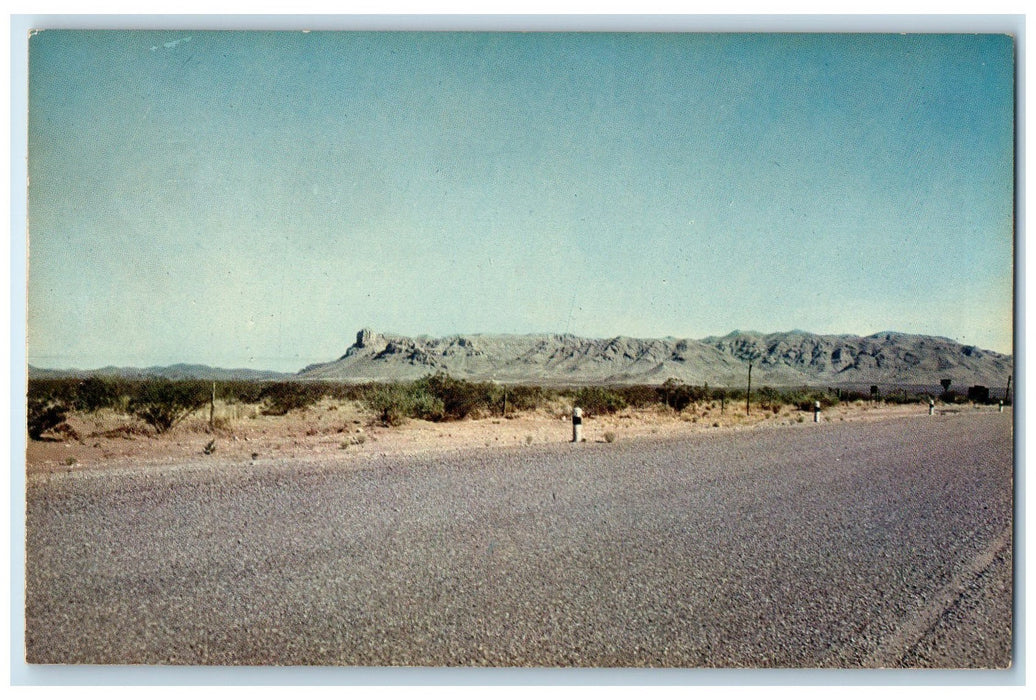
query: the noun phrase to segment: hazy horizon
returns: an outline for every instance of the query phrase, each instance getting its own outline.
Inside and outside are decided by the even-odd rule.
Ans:
[[[403,335],[570,333],[584,337],[703,338],[746,328],[867,336],[885,330],[942,337],[1013,355],[1014,44],[999,34],[647,34],[47,30],[29,40],[28,361],[38,367],[154,366],[181,363],[287,371],[338,357],[363,327]]]

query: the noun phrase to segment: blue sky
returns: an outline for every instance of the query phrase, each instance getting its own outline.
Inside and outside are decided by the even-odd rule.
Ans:
[[[340,356],[362,326],[405,334],[569,332],[589,336],[702,337],[742,329],[866,334],[890,330],[940,335],[1003,352],[1012,352],[1014,45],[1004,35],[577,34],[272,32],[104,32],[51,30],[30,39],[28,361],[43,367],[164,364],[181,361],[287,370]]]

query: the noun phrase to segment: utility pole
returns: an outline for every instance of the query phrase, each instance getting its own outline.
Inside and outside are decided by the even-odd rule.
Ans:
[[[750,404],[751,382],[751,378],[752,364],[750,361],[748,368],[748,384],[746,396],[746,416],[750,415]]]

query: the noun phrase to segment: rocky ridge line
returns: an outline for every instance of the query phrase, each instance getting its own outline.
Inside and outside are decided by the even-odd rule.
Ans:
[[[867,336],[814,334],[802,331],[764,333],[735,331],[725,336],[700,339],[643,339],[620,336],[604,339],[585,338],[567,334],[418,336],[414,337],[379,333],[363,328],[347,351],[335,361],[311,365],[298,373],[298,378],[349,381],[386,381],[414,379],[438,371],[474,381],[548,383],[659,384],[672,377],[693,384],[736,385],[743,383],[750,362],[753,366],[753,382],[778,386],[878,384],[938,385],[943,378],[951,378],[956,389],[976,384],[1002,388],[1013,371],[1013,357],[938,337],[888,331]]]

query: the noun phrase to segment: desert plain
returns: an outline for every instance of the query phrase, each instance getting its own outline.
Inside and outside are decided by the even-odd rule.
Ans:
[[[362,455],[418,455],[458,449],[501,448],[572,442],[571,405],[561,400],[543,409],[457,421],[435,422],[414,419],[395,427],[381,426],[359,402],[324,399],[313,406],[281,416],[266,415],[256,406],[216,403],[214,427],[209,426],[208,408],[200,409],[166,433],[157,435],[137,418],[109,410],[70,415],[68,421],[78,438],[29,441],[27,452],[27,473],[72,473],[102,469],[141,468],[192,461],[232,469],[237,465],[253,465],[285,460],[347,464]],[[674,438],[698,433],[739,431],[767,428],[802,429],[813,423],[813,414],[785,404],[776,411],[755,405],[747,413],[744,404],[712,402],[678,412],[661,406],[586,417],[582,437],[586,442],[627,441],[648,438]],[[927,405],[855,401],[824,408],[819,422],[860,422],[927,414]],[[939,405],[937,414],[994,411],[996,407]]]

